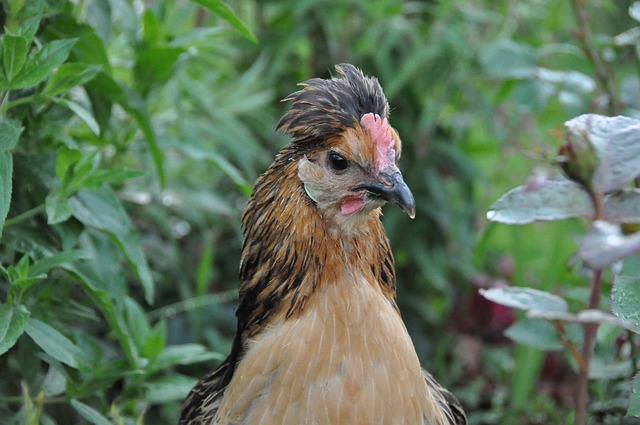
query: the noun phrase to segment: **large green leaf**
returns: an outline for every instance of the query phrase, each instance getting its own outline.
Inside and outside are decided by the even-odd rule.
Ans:
[[[13,163],[13,158],[10,152],[16,144],[23,129],[17,122],[6,118],[0,118],[0,238],[2,234],[6,217],[10,208],[12,191]]]
[[[59,66],[67,59],[77,39],[66,39],[64,40],[55,40],[47,44],[35,54],[28,58],[22,70],[10,84],[10,87],[14,89],[31,87],[41,82],[45,79]]]
[[[86,420],[95,425],[112,425],[112,422],[95,409],[92,407],[79,401],[74,399],[75,400],[71,400],[71,404],[74,409]]]
[[[154,284],[146,258],[141,246],[139,238],[128,215],[112,190],[104,185],[99,191],[81,191],[69,200],[75,217],[84,224],[104,231],[111,235],[125,255],[138,276],[143,288],[147,302],[152,303],[154,296]]]
[[[519,186],[506,193],[491,206],[487,214],[488,220],[509,224],[525,224],[537,221],[552,221],[575,217],[588,217],[594,214],[593,204],[589,195],[582,187],[575,183],[568,181],[560,181],[550,180],[535,188],[530,188],[526,186]]]
[[[155,83],[164,83],[174,74],[174,66],[180,56],[185,51],[182,47],[156,46],[138,52],[134,69],[134,74],[136,81],[136,85],[142,93],[146,93],[151,86]]]
[[[61,66],[53,75],[49,81],[45,89],[43,94],[52,96],[64,93],[76,86],[84,84],[94,78],[102,68],[100,65],[94,65],[82,63],[66,63]]]
[[[191,0],[208,9],[228,22],[239,31],[247,38],[257,44],[257,39],[248,27],[240,20],[229,6],[221,0]]]
[[[551,323],[545,320],[537,319],[526,319],[517,321],[506,330],[504,334],[513,341],[518,343],[527,345],[540,350],[549,351],[554,351],[561,350],[563,346],[557,331]]]
[[[83,363],[83,353],[73,342],[53,327],[37,319],[30,318],[26,326],[26,332],[41,349],[55,359],[76,369],[80,367]]]
[[[27,39],[21,36],[6,34],[1,38],[4,46],[3,51],[3,63],[7,81],[12,81],[16,74],[20,72],[26,60],[29,46]]]
[[[101,72],[88,85],[91,96],[92,92],[92,103],[95,101],[99,103],[94,103],[94,114],[96,105],[101,105],[100,108],[105,108],[110,109],[112,101],[118,104],[124,109],[132,115],[138,124],[145,138],[152,156],[161,185],[165,186],[164,157],[163,153],[158,145],[156,135],[153,128],[145,102],[139,95],[117,82],[108,74]]]
[[[5,304],[0,304],[0,356],[6,352],[15,344],[17,340],[23,333],[30,315],[29,311],[24,306],[20,306]]]

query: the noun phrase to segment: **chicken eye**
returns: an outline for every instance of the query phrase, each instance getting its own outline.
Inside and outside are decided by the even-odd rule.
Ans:
[[[334,152],[330,153],[328,158],[330,166],[335,170],[338,171],[343,171],[347,169],[349,165],[349,162],[341,155]]]

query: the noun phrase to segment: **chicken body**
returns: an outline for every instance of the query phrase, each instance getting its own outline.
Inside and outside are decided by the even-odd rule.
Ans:
[[[280,151],[271,167],[258,180],[243,217],[244,242],[240,272],[241,283],[237,333],[232,352],[224,363],[195,386],[186,401],[180,424],[258,425],[309,424],[321,425],[466,424],[466,419],[458,401],[421,368],[413,345],[395,303],[395,270],[393,257],[380,217],[382,204],[390,200],[413,216],[415,212],[414,200],[397,167],[402,145],[396,131],[387,122],[388,106],[377,80],[368,78],[353,66],[344,64],[336,67],[342,78],[308,80],[304,89],[290,96],[293,106],[278,126],[294,139]]]

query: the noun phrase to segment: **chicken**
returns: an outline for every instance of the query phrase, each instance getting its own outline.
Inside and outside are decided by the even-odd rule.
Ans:
[[[421,368],[416,351],[402,320],[395,299],[395,268],[392,250],[380,219],[382,204],[392,202],[414,218],[415,201],[398,167],[402,145],[396,130],[388,124],[389,106],[377,79],[367,77],[351,64],[336,65],[339,78],[310,80],[302,84],[303,89],[284,99],[293,103],[277,127],[293,139],[281,150],[268,170],[259,177],[242,218],[244,240],[240,270],[240,286],[237,333],[229,357],[194,387],[185,402],[180,424],[256,425],[289,424],[343,425],[402,424],[467,424],[465,415],[457,399]]]

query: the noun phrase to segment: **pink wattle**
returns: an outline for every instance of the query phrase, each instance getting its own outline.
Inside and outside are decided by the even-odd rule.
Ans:
[[[341,205],[341,211],[343,215],[351,215],[355,213],[360,210],[364,203],[364,195],[359,196],[355,196],[346,198]]]

